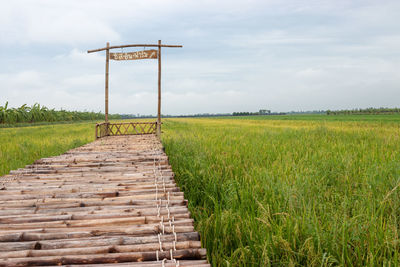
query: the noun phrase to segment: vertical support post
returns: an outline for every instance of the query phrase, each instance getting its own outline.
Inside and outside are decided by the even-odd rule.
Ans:
[[[96,124],[95,129],[95,139],[98,139],[98,124]]]
[[[161,135],[161,40],[158,40],[158,108],[157,127],[157,135],[160,139]]]
[[[106,58],[105,81],[105,122],[108,123],[108,106],[109,102],[108,98],[109,80],[109,49],[110,45],[108,41],[107,43]]]

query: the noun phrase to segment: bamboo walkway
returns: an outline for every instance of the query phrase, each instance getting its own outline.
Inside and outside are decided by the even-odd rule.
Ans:
[[[194,266],[203,267],[210,266],[206,259],[206,250],[202,248],[198,233],[194,231],[193,223],[183,194],[175,184],[174,176],[161,144],[154,135],[135,135],[105,137],[56,157],[44,158],[25,168],[14,171],[0,178],[0,266],[169,266]]]

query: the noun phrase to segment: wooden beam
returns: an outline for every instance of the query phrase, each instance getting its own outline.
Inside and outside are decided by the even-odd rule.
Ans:
[[[89,50],[88,49],[87,53],[90,53],[102,51],[112,49],[122,48],[133,47],[159,47],[159,44],[129,44],[129,45],[111,46],[97,49]],[[180,45],[161,45],[161,47],[177,48],[181,48],[184,46]]]

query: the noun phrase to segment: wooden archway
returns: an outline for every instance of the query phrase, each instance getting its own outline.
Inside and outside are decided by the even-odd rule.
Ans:
[[[87,51],[89,53],[104,51],[106,51],[105,81],[105,122],[96,125],[96,138],[111,135],[145,134],[152,134],[156,133],[160,138],[161,134],[161,47],[172,48],[182,48],[182,45],[170,45],[162,44],[160,39],[157,44],[132,44],[116,46],[110,46],[109,42],[107,42],[106,47]],[[147,122],[125,123],[109,123],[108,117],[109,105],[108,95],[109,93],[109,59],[116,60],[128,60],[151,59],[158,59],[158,98],[157,121],[156,123]],[[147,50],[123,53],[110,53],[110,49],[126,48],[130,47],[157,47],[157,50]]]

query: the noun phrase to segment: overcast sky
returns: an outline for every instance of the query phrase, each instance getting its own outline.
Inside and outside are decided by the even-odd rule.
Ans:
[[[183,48],[163,49],[162,66],[163,114],[219,113],[265,109],[276,111],[335,109],[369,107],[400,107],[400,1],[336,0],[332,1],[264,0],[244,1],[222,0],[217,1],[151,0],[144,1],[54,0],[14,0],[2,2],[0,13],[0,106],[9,101],[9,106],[31,105],[37,102],[51,108],[74,110],[104,111],[104,74],[105,52],[87,54],[86,50],[104,47],[107,41],[114,45],[137,43],[156,43],[159,39],[168,44],[183,44]],[[110,113],[156,114],[157,60],[141,60],[137,61],[110,61]],[[135,50],[124,48],[123,52]]]

